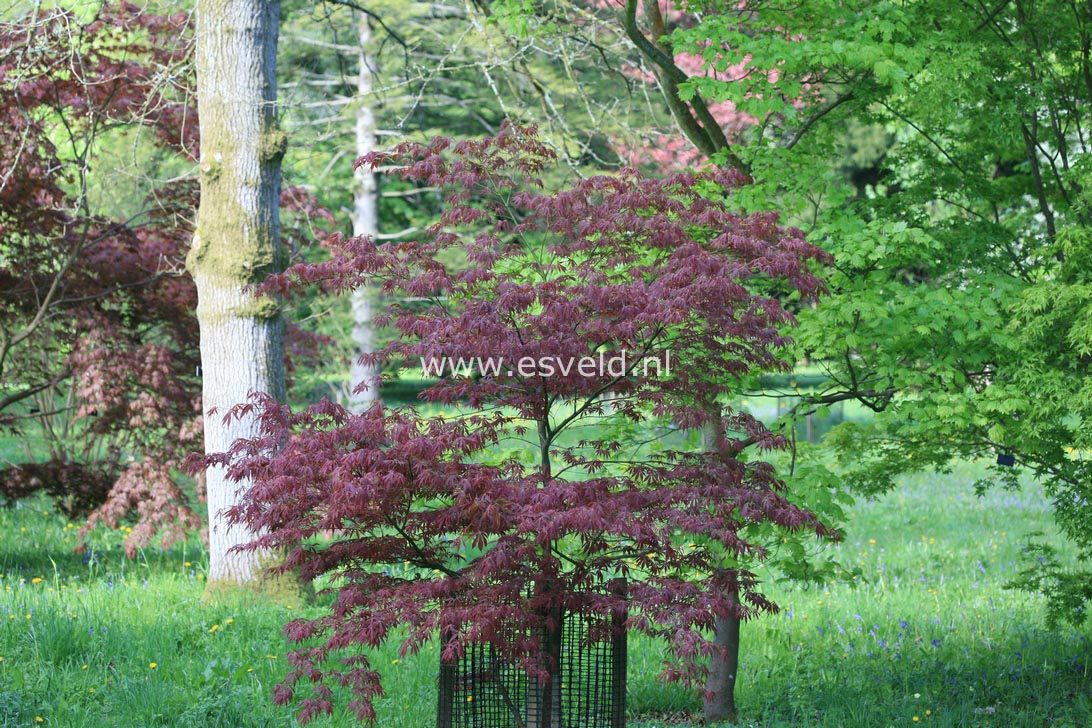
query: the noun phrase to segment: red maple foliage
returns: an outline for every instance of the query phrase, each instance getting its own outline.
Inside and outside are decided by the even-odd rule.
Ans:
[[[122,147],[125,133],[141,128],[164,154],[195,159],[196,119],[186,88],[190,39],[187,15],[158,16],[126,3],[102,7],[91,19],[63,9],[38,9],[0,27],[0,276],[0,426],[28,437],[38,431],[49,452],[31,452],[32,462],[4,467],[0,480],[8,500],[45,489],[72,518],[99,508],[94,518],[110,523],[136,513],[128,549],[144,544],[157,529],[175,539],[201,524],[175,477],[181,457],[200,436],[197,331],[193,316],[196,293],[183,268],[196,196],[193,181],[95,195],[95,169],[105,161],[104,143]],[[124,220],[105,211],[110,206],[141,210]]]
[[[666,669],[668,677],[694,683],[711,648],[706,636],[718,614],[746,617],[777,607],[762,595],[752,572],[722,568],[724,552],[760,561],[764,548],[746,537],[749,525],[764,523],[826,535],[829,531],[810,513],[790,503],[771,464],[739,457],[743,447],[778,448],[786,443],[745,412],[730,412],[710,424],[725,396],[753,372],[787,368],[779,353],[789,341],[781,330],[793,321],[782,300],[816,297],[822,286],[808,265],[823,254],[771,214],[739,215],[732,211],[732,192],[747,182],[738,172],[717,170],[650,180],[631,170],[580,180],[559,191],[540,191],[555,158],[530,129],[506,126],[495,138],[454,143],[446,138],[368,156],[359,163],[399,168],[405,180],[446,191],[444,214],[419,242],[380,245],[371,239],[331,237],[329,261],[296,266],[265,284],[266,290],[287,295],[315,282],[344,291],[370,280],[404,302],[386,317],[401,336],[375,359],[415,368],[420,360],[488,358],[506,363],[496,371],[450,374],[423,392],[424,400],[448,406],[446,415],[426,416],[416,408],[374,408],[358,416],[329,401],[298,411],[259,397],[243,409],[259,413],[264,434],[212,459],[254,484],[230,516],[265,534],[249,547],[287,551],[283,569],[298,569],[306,578],[328,576],[336,597],[328,614],[287,624],[285,635],[304,646],[290,654],[291,671],[275,693],[278,703],[294,700],[301,683],[313,686],[301,703],[302,722],[333,708],[332,683],[353,689],[352,711],[371,719],[380,679],[362,648],[379,646],[400,625],[409,626],[402,651],[415,651],[434,634],[443,634],[443,655],[455,658],[470,642],[494,642],[504,659],[545,680],[538,639],[558,609],[605,615],[627,608],[629,628],[668,639],[678,660]],[[716,445],[701,453],[681,442],[649,448],[650,433],[712,425]],[[625,370],[572,364],[627,353]],[[671,362],[670,370],[644,371],[641,361]],[[504,641],[514,628],[528,639]]]

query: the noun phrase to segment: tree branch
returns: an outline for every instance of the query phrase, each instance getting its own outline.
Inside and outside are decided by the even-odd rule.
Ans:
[[[719,152],[726,154],[730,165],[749,174],[749,165],[745,164],[731,148],[720,126],[712,116],[705,102],[696,91],[689,104],[680,98],[678,86],[690,80],[689,76],[677,66],[661,47],[644,35],[636,25],[637,0],[627,0],[623,18],[623,25],[627,35],[644,58],[653,64],[662,87],[669,109],[687,138],[707,157],[712,157]],[[647,5],[654,29],[653,36],[656,41],[663,37],[662,17],[657,21],[659,10],[656,0],[651,0]]]
[[[45,382],[42,382],[20,391],[11,393],[0,398],[0,413],[11,405],[30,397],[53,386],[71,375],[71,369],[66,369]]]
[[[380,25],[388,35],[400,45],[404,49],[409,49],[405,40],[388,26],[379,15],[372,11],[351,0],[325,0],[323,1],[333,5],[346,7],[363,14],[370,18]]]
[[[789,141],[784,144],[784,149],[792,149],[809,130],[816,123],[828,114],[843,104],[855,98],[855,94],[852,90],[845,94],[832,99],[825,103],[810,116],[796,132]]]

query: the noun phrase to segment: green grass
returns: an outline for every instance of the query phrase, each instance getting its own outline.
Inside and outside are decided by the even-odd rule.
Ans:
[[[1033,487],[1018,493],[996,491],[977,499],[970,488],[981,469],[965,465],[949,475],[920,474],[883,499],[856,505],[837,557],[845,567],[844,579],[809,590],[768,580],[770,590],[785,609],[779,614],[745,626],[738,698],[744,725],[765,727],[1004,726],[1086,726],[1092,723],[1092,652],[1088,630],[1045,629],[1041,597],[1002,588],[1021,563],[1021,542],[1033,531],[1051,531],[1048,502]],[[286,671],[281,625],[300,613],[266,604],[207,605],[200,603],[206,554],[193,544],[145,551],[137,560],[126,560],[120,552],[121,533],[96,533],[93,558],[71,553],[76,529],[38,499],[0,513],[0,726],[209,726],[237,728],[296,725],[291,708],[272,705],[271,690]],[[436,651],[401,658],[393,647],[373,657],[385,675],[386,695],[377,703],[380,727],[423,728],[435,720]],[[628,702],[634,727],[696,724],[697,696],[657,680],[662,658],[660,645],[632,638]],[[356,726],[353,716],[340,711],[311,725]]]

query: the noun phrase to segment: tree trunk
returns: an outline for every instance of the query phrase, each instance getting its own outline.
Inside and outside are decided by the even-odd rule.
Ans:
[[[257,420],[250,416],[224,423],[225,411],[246,400],[250,392],[263,392],[283,401],[284,391],[283,323],[277,302],[254,297],[246,288],[283,264],[279,235],[280,166],[288,140],[277,124],[275,75],[279,3],[262,0],[198,0],[196,23],[201,195],[195,234],[187,264],[197,286],[206,453],[225,452],[236,439],[258,435]],[[232,547],[252,541],[257,535],[241,525],[229,526],[222,513],[249,484],[230,482],[221,467],[207,469],[210,557],[206,595],[241,585],[269,587],[261,575],[273,555],[260,552],[231,552]],[[295,593],[282,595],[292,602],[300,595]]]
[[[552,629],[548,626],[544,626],[539,636],[543,657],[545,662],[543,666],[550,676],[544,683],[532,675],[528,687],[526,728],[562,728],[562,672],[561,668],[563,616],[562,610],[558,609],[551,614]]]
[[[704,723],[709,724],[719,722],[736,722],[738,717],[734,698],[739,656],[741,619],[735,614],[716,617],[713,645],[717,648],[710,658],[709,671],[704,692],[703,707]],[[706,451],[715,450],[719,439],[723,437],[718,410],[715,419],[702,428],[702,448]],[[738,587],[729,596],[732,607],[739,608]]]
[[[706,683],[703,711],[704,720],[707,725],[718,722],[737,722],[738,716],[734,700],[734,695],[739,657],[741,620],[736,616],[717,617],[715,627],[714,644],[717,649],[710,659],[709,674]],[[731,595],[734,604],[738,607],[738,590]]]
[[[355,104],[355,133],[357,158],[362,157],[377,149],[376,122],[371,103],[376,60],[370,55],[371,31],[368,18],[359,12],[356,17],[359,52],[359,71]],[[377,174],[369,168],[361,167],[354,172],[357,183],[354,195],[353,235],[376,237],[379,231],[378,206],[379,195]],[[373,353],[375,349],[373,322],[373,293],[366,284],[354,290],[350,298],[353,324],[352,337],[357,356]],[[366,365],[355,357],[350,369],[350,407],[355,412],[364,412],[379,400],[379,368],[374,365]],[[360,385],[365,385],[362,390],[354,391]]]

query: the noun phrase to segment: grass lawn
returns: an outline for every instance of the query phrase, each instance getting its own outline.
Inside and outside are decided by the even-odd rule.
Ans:
[[[1092,725],[1092,630],[1046,629],[1040,597],[1002,588],[1021,562],[1021,543],[1030,532],[1051,531],[1048,502],[1032,486],[1022,492],[996,491],[979,500],[969,488],[979,471],[969,464],[948,475],[923,474],[906,479],[900,489],[880,500],[856,505],[838,559],[858,577],[807,590],[774,583],[769,588],[785,609],[778,615],[745,626],[738,699],[745,725],[768,727],[996,726],[1037,728]],[[272,705],[271,690],[285,671],[281,625],[297,613],[264,604],[202,605],[205,552],[193,544],[146,551],[138,560],[123,559],[119,533],[96,533],[94,558],[71,553],[76,528],[51,511],[47,501],[28,501],[0,513],[0,726],[171,726],[240,728],[295,725],[291,708]],[[436,651],[402,658],[392,649],[374,657],[386,677],[386,696],[377,703],[382,728],[425,728],[435,720]],[[659,645],[631,638],[629,704],[632,727],[690,725],[700,704],[694,694],[658,682],[661,654]],[[355,726],[349,714],[339,713],[310,725]]]

